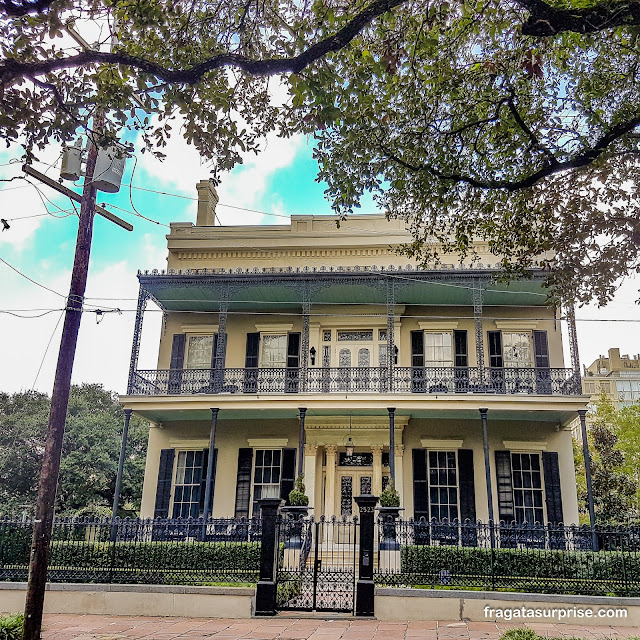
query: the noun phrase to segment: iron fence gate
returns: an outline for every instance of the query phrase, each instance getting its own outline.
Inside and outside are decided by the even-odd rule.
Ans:
[[[323,517],[316,522],[313,517],[301,517],[297,514],[283,513],[277,523],[278,559],[276,577],[277,584],[276,607],[281,610],[348,612],[353,613],[355,604],[355,590],[358,562],[358,518],[327,520]]]

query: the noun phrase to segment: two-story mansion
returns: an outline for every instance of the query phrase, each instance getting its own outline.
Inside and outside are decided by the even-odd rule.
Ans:
[[[300,470],[316,516],[350,515],[358,510],[352,498],[362,493],[379,494],[393,476],[406,517],[489,520],[488,486],[492,487],[493,520],[578,523],[571,431],[567,427],[589,400],[582,395],[574,325],[569,323],[571,366],[566,368],[559,310],[547,307],[541,273],[511,284],[497,283],[492,277],[497,261],[480,247],[481,262],[472,265],[446,264],[425,271],[393,250],[410,239],[403,223],[377,215],[354,215],[338,228],[333,217],[293,216],[289,225],[214,227],[215,191],[207,181],[198,184],[200,198],[197,223],[173,223],[168,237],[168,268],[139,273],[140,289],[127,394],[121,398],[125,407],[151,422],[142,504],[142,517],[197,517],[203,513],[210,440],[214,449],[210,489],[214,517],[252,516],[261,497],[287,496]],[[145,306],[150,299],[164,311],[157,370],[140,370],[137,363]]]

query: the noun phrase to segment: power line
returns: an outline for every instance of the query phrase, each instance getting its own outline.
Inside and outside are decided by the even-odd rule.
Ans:
[[[52,341],[60,322],[64,315],[64,311],[63,309],[56,323],[52,333],[47,344],[34,380],[31,388],[34,389],[36,384],[45,360],[47,354]]]
[[[20,271],[16,268],[0,257],[0,261],[24,278],[32,283],[37,286],[41,288],[57,295],[63,298],[67,297],[54,290],[39,283]]]

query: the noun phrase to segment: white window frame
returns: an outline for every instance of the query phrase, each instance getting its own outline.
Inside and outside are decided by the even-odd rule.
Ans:
[[[522,450],[510,450],[511,481],[512,485],[512,492],[514,515],[514,520],[518,523],[517,513],[518,509],[527,509],[527,507],[518,507],[516,504],[516,489],[514,479],[513,455],[534,455],[538,457],[540,478],[540,489],[529,488],[534,491],[540,491],[542,507],[542,519],[539,524],[547,524],[546,499],[546,489],[544,481],[544,472],[542,456],[542,451]],[[527,491],[527,488],[521,488],[520,490]],[[538,509],[538,507],[529,507],[533,509]],[[527,524],[534,524],[534,522],[527,522]]]
[[[429,493],[428,498],[428,506],[429,518],[432,519],[431,510],[432,506],[431,495],[431,490],[432,486],[430,473],[431,467],[430,454],[433,453],[453,453],[455,461],[456,481],[455,489],[456,491],[456,500],[457,518],[448,519],[450,522],[456,519],[460,521],[460,487],[459,470],[458,451],[454,449],[434,448],[428,448],[426,457],[427,461],[427,484]],[[439,485],[438,483],[437,487],[451,489],[453,485]],[[442,505],[438,502],[439,507]],[[438,518],[439,522],[442,519]]]
[[[213,345],[215,341],[215,333],[186,333],[186,345],[184,361],[184,369],[210,369],[214,367],[213,358]],[[190,366],[189,360],[191,351],[191,340],[194,338],[208,338],[211,337],[211,347],[209,351],[209,362],[208,366]]]
[[[189,484],[181,483],[177,484],[179,461],[181,454],[188,455],[188,453],[193,452],[194,456],[199,452],[202,456],[202,462],[204,462],[204,456],[203,449],[184,448],[182,449],[176,449],[172,475],[171,491],[169,508],[168,512],[171,514],[171,518],[184,517],[184,516],[174,516],[175,496],[176,488],[179,486],[201,487],[202,477],[206,470],[201,465],[201,478],[199,483],[193,483]],[[198,504],[198,512],[195,517],[199,517],[200,513],[200,508],[199,506],[201,501],[199,495]],[[187,504],[185,501],[180,501],[180,504]],[[194,504],[191,500],[188,504]],[[188,517],[193,517],[193,516],[185,516]]]
[[[259,366],[261,368],[286,368],[287,364],[287,342],[288,332],[266,332],[260,334]],[[264,349],[268,338],[275,338],[278,337],[284,337],[284,344],[283,359],[281,364],[266,363],[264,360]]]
[[[254,509],[255,501],[265,497],[279,497],[280,493],[280,487],[282,476],[283,452],[283,448],[271,447],[266,447],[264,448],[258,448],[254,449],[253,454],[251,477],[251,501],[252,503],[250,513],[253,513]],[[259,451],[263,453],[268,452],[278,452],[280,456],[279,473],[279,478],[277,483],[272,482],[266,483],[262,482],[256,483],[255,478]],[[277,491],[275,495],[264,496],[256,497],[256,486],[277,486]],[[273,469],[275,465],[272,464],[268,466]],[[264,468],[264,464],[260,466],[264,469]]]
[[[503,330],[501,332],[503,366],[506,368],[534,368],[534,355],[533,336],[532,331],[526,330]],[[516,335],[526,335],[528,340],[529,361],[525,364],[521,363],[516,359],[511,360],[507,357],[506,336]],[[509,348],[514,348],[510,346]]]
[[[453,368],[455,359],[455,347],[453,331],[445,330],[438,331],[436,330],[423,330],[424,356],[424,366],[427,368],[435,368],[440,367]],[[440,336],[448,335],[450,342],[449,347],[451,356],[449,360],[442,359],[438,360],[429,360],[428,354],[427,335],[442,335]],[[439,346],[445,350],[447,346],[433,345],[435,351]]]

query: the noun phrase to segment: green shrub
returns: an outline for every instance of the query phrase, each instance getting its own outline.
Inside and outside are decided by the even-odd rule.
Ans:
[[[398,493],[395,489],[392,481],[390,481],[386,488],[382,492],[379,499],[381,507],[400,507],[400,497]]]
[[[24,622],[24,618],[23,614],[14,614],[6,616],[0,616],[0,640],[20,640],[22,636]]]
[[[303,483],[303,473],[297,477],[295,481],[294,488],[289,494],[289,502],[291,506],[308,506],[309,500],[308,496],[306,494],[306,489]]]
[[[500,636],[500,640],[542,640],[540,636],[530,629],[522,628],[514,628],[508,630]]]

